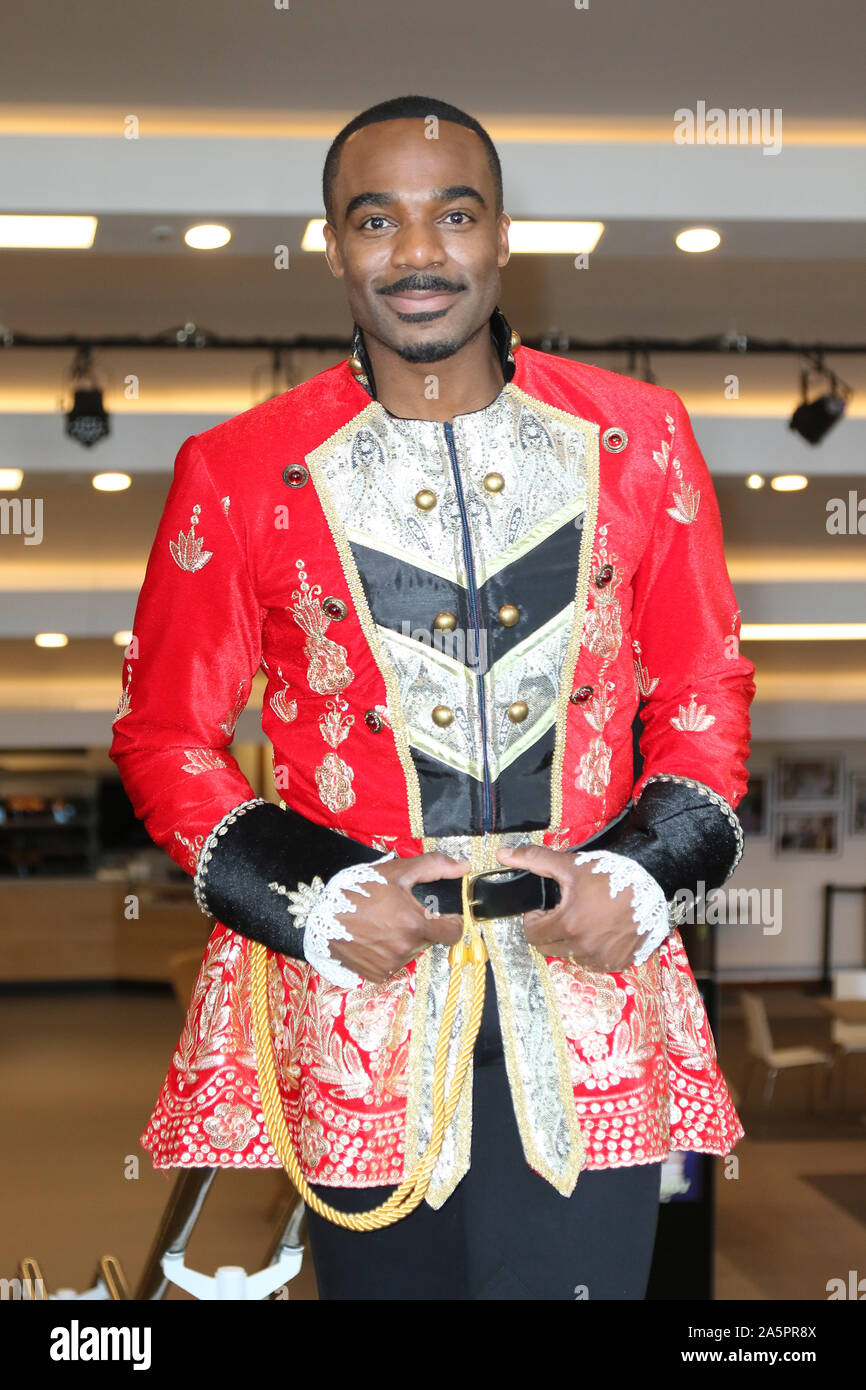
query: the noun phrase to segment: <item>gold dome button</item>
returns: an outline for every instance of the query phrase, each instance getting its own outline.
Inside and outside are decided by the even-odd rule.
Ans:
[[[437,705],[432,712],[432,719],[438,726],[443,728],[447,727],[453,722],[454,714],[450,708],[444,705]]]
[[[446,611],[438,613],[433,623],[434,628],[441,631],[453,631],[457,625],[457,618],[453,613]]]
[[[520,700],[514,702],[508,707],[507,714],[509,719],[513,722],[518,723],[522,722],[527,718],[529,711],[527,702]]]
[[[414,500],[417,507],[422,510],[429,511],[436,505],[438,499],[435,493],[428,489],[421,489],[415,496]]]
[[[484,488],[491,493],[500,493],[504,488],[504,478],[499,472],[490,472],[484,476],[482,483]]]
[[[520,613],[518,608],[512,604],[503,604],[498,611],[498,617],[501,624],[505,627],[512,627],[519,621]]]
[[[516,330],[511,330],[510,337],[510,342],[509,346],[512,351],[517,347],[521,345],[521,339]]]

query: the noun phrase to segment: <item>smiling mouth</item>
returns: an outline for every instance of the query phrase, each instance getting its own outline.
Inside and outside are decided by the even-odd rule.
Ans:
[[[435,315],[439,316],[446,311],[457,297],[457,292],[427,291],[412,291],[399,294],[387,295],[386,299],[400,316]]]

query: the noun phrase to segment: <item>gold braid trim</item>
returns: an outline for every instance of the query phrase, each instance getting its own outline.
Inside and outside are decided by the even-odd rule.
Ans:
[[[423,1201],[447,1130],[456,1110],[467,1071],[471,1063],[484,1005],[487,951],[472,913],[469,899],[470,873],[462,878],[463,936],[449,951],[449,984],[436,1047],[433,1083],[433,1126],[429,1145],[413,1169],[384,1203],[367,1213],[346,1213],[328,1205],[314,1193],[305,1178],[291,1140],[282,1106],[269,1019],[267,967],[268,949],[260,942],[251,943],[251,1006],[260,1095],[268,1136],[288,1175],[305,1204],[318,1215],[347,1230],[366,1231],[383,1228],[405,1217]],[[462,972],[466,964],[472,967],[472,1001],[461,1041],[451,1089],[446,1103],[445,1084],[451,1029],[461,993]]]

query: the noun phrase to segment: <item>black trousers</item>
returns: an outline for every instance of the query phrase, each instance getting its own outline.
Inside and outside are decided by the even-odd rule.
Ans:
[[[309,1240],[321,1300],[641,1300],[645,1298],[657,1225],[661,1162],[581,1172],[571,1197],[564,1197],[530,1168],[524,1155],[511,1100],[501,1042],[492,973],[488,964],[487,995],[474,1057],[473,1116],[470,1169],[438,1212],[423,1202],[410,1215],[384,1229],[368,1232],[349,1232],[307,1210]],[[337,1209],[354,1212],[373,1209],[394,1192],[394,1186],[352,1189],[313,1185],[314,1192]]]

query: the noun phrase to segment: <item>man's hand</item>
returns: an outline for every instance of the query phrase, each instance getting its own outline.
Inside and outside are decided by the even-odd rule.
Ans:
[[[362,978],[381,983],[436,941],[450,945],[459,941],[463,931],[463,917],[454,913],[438,915],[435,902],[425,907],[411,892],[412,885],[444,878],[458,878],[472,869],[469,860],[456,861],[440,851],[412,857],[393,859],[374,867],[388,883],[367,882],[362,885],[369,897],[347,890],[357,905],[357,912],[336,914],[351,935],[352,941],[332,940],[329,954]]]
[[[622,970],[633,963],[633,956],[641,941],[632,913],[631,893],[625,890],[611,899],[607,874],[594,872],[591,864],[575,864],[572,854],[541,845],[499,849],[498,857],[505,866],[529,870],[540,876],[557,879],[561,888],[561,901],[551,910],[532,910],[524,915],[525,938],[544,955],[571,959],[590,970],[604,973]]]

